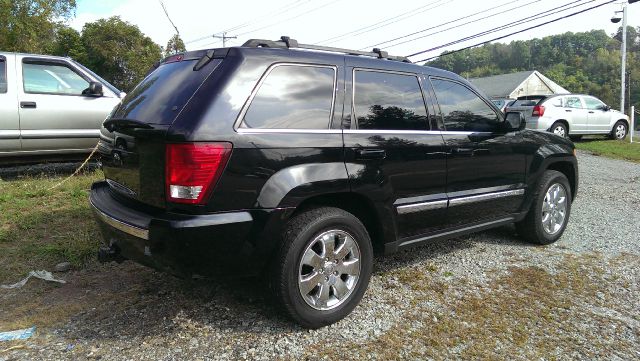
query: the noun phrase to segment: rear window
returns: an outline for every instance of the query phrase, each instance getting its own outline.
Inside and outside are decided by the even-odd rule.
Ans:
[[[246,128],[279,129],[328,129],[331,118],[331,111],[333,102],[336,70],[332,67],[326,66],[278,65],[272,69],[261,84],[244,117],[241,127]]]
[[[516,100],[508,106],[513,107],[530,106],[534,106],[538,104],[539,100],[537,99],[530,100],[528,99],[523,99],[519,100]]]
[[[148,75],[124,98],[121,105],[113,115],[113,118],[123,118],[132,119],[152,124],[171,124],[177,115],[184,107],[193,94],[206,78],[223,59],[213,59],[204,69],[194,70],[197,59],[191,59],[163,64]]]
[[[6,93],[7,91],[7,86],[6,67],[6,62],[4,57],[0,57],[0,93]]]

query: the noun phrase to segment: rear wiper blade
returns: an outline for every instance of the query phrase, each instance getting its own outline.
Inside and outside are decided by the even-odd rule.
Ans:
[[[147,129],[154,129],[151,125],[137,120],[124,118],[110,118],[103,123],[103,125],[109,132],[113,132],[119,129],[132,129],[136,128]]]

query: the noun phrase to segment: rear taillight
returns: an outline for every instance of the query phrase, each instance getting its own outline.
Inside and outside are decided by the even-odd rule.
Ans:
[[[545,111],[545,107],[541,105],[535,105],[532,112],[532,116],[543,116]]]
[[[165,182],[166,186],[166,198],[168,202],[195,204],[202,204],[207,200],[222,172],[229,158],[232,148],[231,143],[221,142],[217,143],[186,143],[166,144]]]

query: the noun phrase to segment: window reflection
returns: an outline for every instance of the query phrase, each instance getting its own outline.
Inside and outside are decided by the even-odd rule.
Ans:
[[[48,64],[23,63],[23,79],[24,91],[30,93],[45,93],[60,94],[81,95],[83,91],[88,88],[89,83],[68,67],[60,65]]]
[[[478,96],[468,88],[458,83],[439,79],[431,79],[444,120],[446,130],[451,131],[465,131],[488,132],[494,131],[498,123],[499,119],[495,111]]]
[[[6,63],[4,59],[0,58],[0,93],[6,93],[7,91],[7,86],[6,67]]]
[[[354,106],[355,115],[359,129],[398,130],[427,130],[427,114],[426,109],[417,77],[408,75],[366,71],[355,71]]]
[[[245,115],[242,127],[257,128],[285,129],[289,128],[298,129],[327,129],[331,118],[331,109],[333,98],[335,75],[335,69],[327,67],[284,65],[273,68],[261,85],[248,110]]]

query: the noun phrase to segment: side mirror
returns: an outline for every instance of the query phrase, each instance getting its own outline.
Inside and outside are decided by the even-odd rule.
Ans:
[[[607,105],[604,105],[599,108],[604,111],[608,111],[612,108],[611,107]]]
[[[103,88],[101,83],[93,81],[89,83],[89,87],[83,91],[83,95],[99,97],[99,96],[103,96]]]
[[[525,117],[521,112],[517,112],[508,112],[505,114],[504,129],[506,132],[512,131],[516,131],[524,129],[526,125]]]

